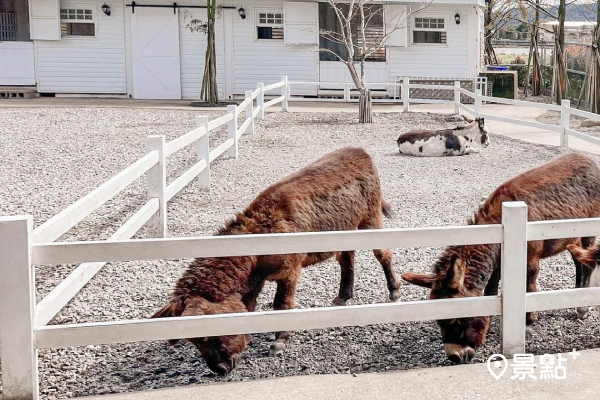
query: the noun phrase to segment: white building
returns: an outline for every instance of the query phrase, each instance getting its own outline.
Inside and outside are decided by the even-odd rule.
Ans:
[[[0,85],[31,85],[42,93],[112,94],[142,99],[190,99],[199,97],[207,37],[201,32],[193,32],[187,27],[191,19],[206,20],[203,0],[181,0],[176,3],[162,0],[3,0],[0,4]],[[318,82],[349,82],[350,78],[343,63],[331,60],[330,54],[317,52],[320,28],[335,29],[335,21],[327,4],[315,1],[253,0],[221,0],[222,9],[216,23],[218,82],[221,98],[232,98],[256,87],[256,82],[276,82],[285,74],[290,80]],[[387,42],[386,47],[369,61],[366,73],[368,82],[393,82],[403,76],[416,77],[473,78],[478,76],[481,66],[484,0],[434,0],[427,7],[404,18],[404,28],[395,31]],[[377,4],[385,9],[383,21],[373,21],[372,36],[381,35],[409,10],[415,11],[424,5],[421,0],[389,0]],[[293,89],[307,95],[317,95],[317,86]]]

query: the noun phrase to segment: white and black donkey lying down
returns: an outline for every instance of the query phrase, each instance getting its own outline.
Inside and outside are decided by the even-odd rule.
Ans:
[[[425,157],[435,157],[465,155],[478,153],[476,146],[487,147],[490,141],[489,136],[489,131],[483,118],[476,118],[474,121],[463,116],[464,120],[467,122],[467,126],[459,126],[453,129],[429,130],[414,130],[401,134],[397,140],[398,149],[401,154]]]
[[[383,200],[377,170],[370,157],[363,149],[345,148],[331,153],[266,189],[245,209],[216,234],[223,235],[352,230],[383,228],[382,215],[391,216],[390,206]],[[333,305],[343,305],[353,296],[354,278],[354,251],[341,252],[195,259],[177,282],[170,300],[153,318],[206,315],[225,313],[253,312],[265,281],[275,281],[278,286],[272,307],[277,310],[294,308],[295,290],[302,268],[335,256],[341,268],[340,288]],[[580,154],[569,154],[517,176],[499,186],[477,210],[469,224],[500,224],[502,201],[523,201],[528,203],[529,221],[600,217],[600,170],[592,160]],[[500,272],[500,245],[447,246],[433,266],[433,274],[407,273],[401,276],[404,280],[430,289],[430,299],[497,295]],[[599,258],[600,251],[592,250],[595,238],[594,237],[528,242],[528,291],[536,291],[536,281],[540,260],[558,254],[568,247],[573,252],[576,269],[576,288],[589,286],[591,268]],[[446,354],[453,362],[468,362],[486,339],[491,323],[489,316],[438,321]],[[235,368],[250,340],[249,334],[185,339],[197,347],[210,369],[218,374],[226,374]],[[378,248],[374,253],[385,273],[390,301],[398,300],[401,282],[395,274],[392,264],[392,251]],[[290,339],[291,332],[278,332],[271,348],[272,355],[282,352]],[[534,313],[528,313],[526,321],[529,328],[534,322]],[[584,318],[588,307],[578,310],[578,316]]]

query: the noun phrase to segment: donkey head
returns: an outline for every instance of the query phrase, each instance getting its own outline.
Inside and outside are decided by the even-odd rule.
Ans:
[[[431,289],[430,294],[430,299],[441,299],[480,296],[483,291],[470,289],[465,284],[465,277],[468,261],[461,258],[456,254],[446,254],[440,258],[436,267],[437,274],[421,274],[407,273],[402,275],[403,280],[413,284]],[[475,354],[476,350],[484,344],[490,327],[491,317],[473,317],[456,319],[438,320],[437,322],[440,327],[446,355],[453,363],[465,363],[470,361]]]
[[[475,139],[484,149],[489,145],[490,141],[490,135],[489,130],[485,124],[484,118],[477,118],[473,120],[463,115],[463,119],[469,124],[467,127],[470,128],[476,125],[478,130],[477,136]]]
[[[485,124],[484,118],[476,118],[475,121],[477,124],[479,129],[479,133],[477,139],[481,145],[481,146],[485,148],[489,145],[490,141],[489,135],[489,131],[486,125]]]
[[[197,347],[208,366],[215,373],[221,375],[225,375],[235,368],[241,359],[241,355],[250,341],[250,335],[233,335],[231,336],[224,336],[197,338],[189,338],[185,339]],[[154,314],[151,318],[160,318],[186,316],[213,315],[216,314],[245,312],[247,311],[241,300],[241,296],[237,294],[226,298],[223,301],[216,303],[211,302],[199,296],[193,296],[185,299],[177,298],[173,299],[159,311]],[[179,342],[179,339],[167,341],[170,345],[174,345]]]

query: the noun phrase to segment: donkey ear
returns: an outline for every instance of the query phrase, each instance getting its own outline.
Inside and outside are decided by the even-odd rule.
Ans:
[[[466,266],[464,261],[458,256],[454,256],[450,261],[450,265],[447,270],[445,276],[445,281],[448,286],[453,289],[459,289],[464,283],[465,274]]]
[[[436,275],[430,274],[424,274],[406,273],[401,275],[402,279],[411,284],[427,288],[431,288],[433,284],[437,277]]]
[[[162,308],[149,318],[161,318],[176,317],[181,316],[184,310],[184,306],[182,302],[178,299],[172,299]],[[179,339],[172,339],[167,341],[169,345],[173,346],[179,342]]]
[[[473,120],[464,115],[462,116],[465,122],[469,123],[469,124],[473,122]]]
[[[585,249],[577,245],[568,245],[567,248],[571,254],[574,260],[578,261],[592,269],[596,268],[596,255],[594,249]]]
[[[161,318],[176,317],[181,316],[185,308],[182,302],[178,299],[172,299],[162,308],[149,318]]]

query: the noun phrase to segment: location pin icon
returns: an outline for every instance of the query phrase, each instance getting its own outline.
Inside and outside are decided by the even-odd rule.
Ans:
[[[508,368],[508,364],[507,360],[505,356],[501,354],[494,354],[488,358],[487,363],[488,370],[493,377],[497,380],[501,378],[504,374]]]

